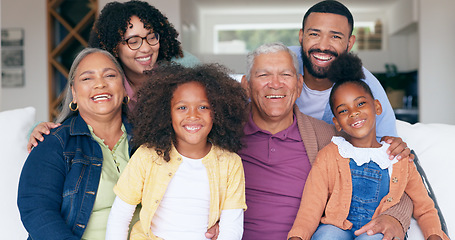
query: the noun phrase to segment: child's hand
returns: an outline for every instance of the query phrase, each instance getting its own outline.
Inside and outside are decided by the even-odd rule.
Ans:
[[[373,235],[379,233],[383,233],[383,240],[404,240],[404,234],[403,229],[401,224],[398,220],[391,216],[387,215],[381,215],[373,219],[368,223],[358,230],[353,233],[357,236],[366,233],[369,235]]]
[[[389,154],[389,159],[391,160],[395,158],[395,156],[397,156],[397,160],[400,160],[409,157],[409,161],[412,162],[415,158],[414,154],[411,154],[411,151],[407,145],[401,138],[397,137],[393,137],[385,136],[380,140],[384,141],[390,145],[387,151],[387,154]]]
[[[47,122],[42,122],[37,125],[32,131],[30,135],[28,144],[27,145],[27,149],[29,153],[31,152],[32,148],[37,146],[38,145],[38,141],[43,141],[44,139],[43,134],[48,135],[49,134],[51,129],[55,128],[61,125],[62,124],[57,123]]]
[[[219,223],[217,223],[209,229],[207,231],[205,234],[205,237],[210,239],[213,240],[217,240],[219,233]]]

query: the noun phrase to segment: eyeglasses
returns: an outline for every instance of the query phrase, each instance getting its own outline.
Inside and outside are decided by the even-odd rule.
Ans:
[[[134,36],[124,40],[124,41],[131,50],[136,50],[138,49],[142,46],[143,40],[147,40],[145,41],[151,46],[153,46],[159,43],[159,34],[157,33],[151,33],[144,37]]]

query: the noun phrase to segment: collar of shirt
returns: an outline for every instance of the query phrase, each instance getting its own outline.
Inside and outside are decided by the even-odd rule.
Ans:
[[[399,162],[396,158],[391,161],[388,158],[387,150],[390,144],[381,141],[381,147],[377,148],[362,148],[356,147],[342,137],[334,136],[331,141],[338,146],[338,150],[340,155],[345,158],[353,159],[357,166],[362,166],[362,165],[371,161],[379,165],[380,168],[383,169],[391,168],[394,163]]]
[[[262,129],[257,126],[254,122],[252,116],[250,112],[249,117],[249,118],[247,122],[244,127],[244,133],[246,136],[250,135],[254,135],[258,133],[266,134],[267,135],[271,135],[282,140],[284,140],[288,138],[293,140],[300,141],[301,141],[301,137],[299,132],[298,130],[296,118],[295,114],[293,114],[293,123],[287,128],[282,131],[275,134],[272,134],[268,131]]]

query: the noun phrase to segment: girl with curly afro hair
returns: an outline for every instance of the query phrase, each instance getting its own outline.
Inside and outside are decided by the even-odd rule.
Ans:
[[[174,27],[160,11],[145,1],[132,0],[127,2],[111,2],[105,5],[94,25],[89,40],[89,46],[103,49],[113,54],[120,62],[124,70],[127,80],[125,84],[128,94],[132,100],[129,108],[133,107],[136,100],[135,94],[145,81],[148,78],[143,74],[145,70],[150,70],[157,62],[166,61],[175,61],[186,66],[193,66],[200,61],[192,55],[182,50],[181,45],[177,38],[179,34]]]
[[[246,208],[244,174],[241,158],[235,153],[242,147],[241,138],[243,131],[243,124],[246,120],[247,97],[239,82],[231,78],[227,73],[227,69],[219,65],[200,65],[194,68],[187,68],[177,64],[168,63],[154,68],[151,72],[153,78],[144,85],[138,93],[138,103],[130,118],[134,127],[133,142],[140,146],[133,155],[114,189],[117,196],[109,217],[106,239],[126,239],[131,216],[138,204],[142,204],[141,217],[131,230],[131,239],[206,239],[204,233],[219,221],[219,239],[241,239],[243,234],[243,213]]]

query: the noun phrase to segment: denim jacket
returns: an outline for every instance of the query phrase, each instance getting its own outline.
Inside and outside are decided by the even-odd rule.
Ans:
[[[100,179],[103,159],[102,151],[98,143],[93,139],[86,123],[78,114],[64,121],[60,127],[53,129],[49,135],[45,136],[45,140],[32,150],[23,167],[19,183],[17,204],[20,212],[22,222],[29,234],[29,239],[59,239],[81,239],[93,208]],[[127,131],[129,143],[131,139],[131,125],[127,123],[126,116],[122,116],[122,120]],[[132,153],[131,144],[129,144],[130,157]]]

